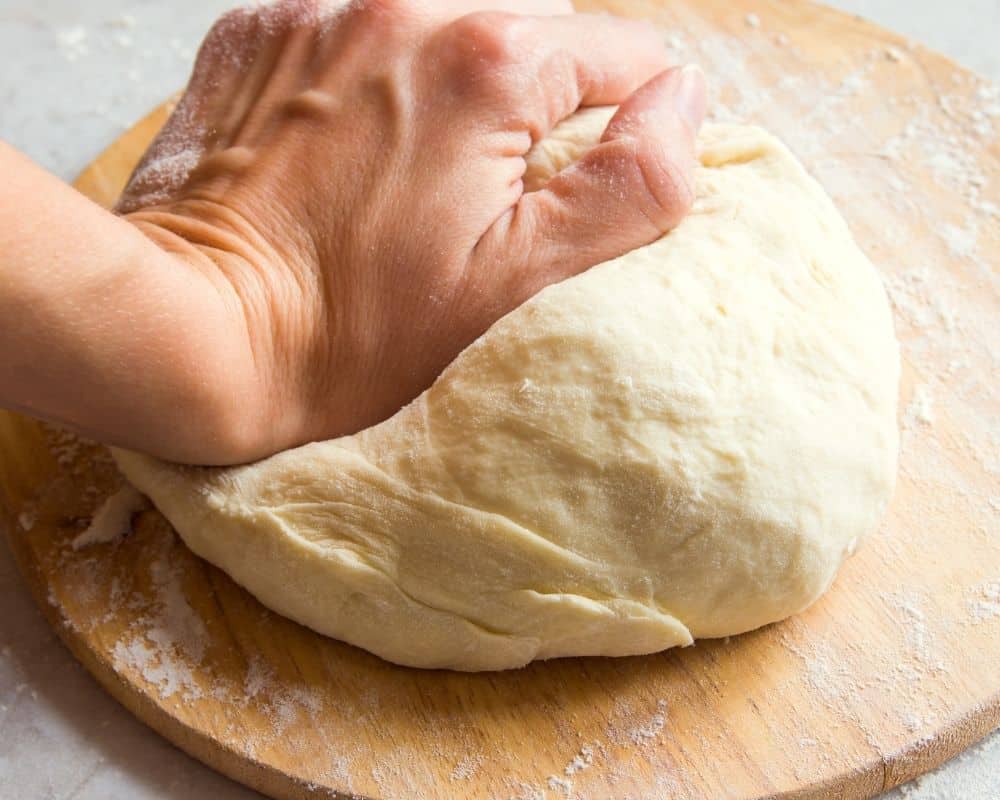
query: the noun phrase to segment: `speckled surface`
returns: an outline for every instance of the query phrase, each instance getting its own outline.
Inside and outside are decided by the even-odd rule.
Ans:
[[[0,136],[63,178],[71,178],[125,128],[184,83],[198,41],[215,16],[233,4],[227,0],[0,0]],[[33,604],[5,546],[0,546],[0,759],[0,798],[99,800],[114,798],[178,800],[241,800],[260,797],[190,759],[133,718],[97,686],[64,649]],[[840,0],[832,5],[863,15],[922,41],[996,81],[1000,81],[1000,51],[994,44],[1000,28],[1000,0],[964,0],[959,4],[922,0]],[[885,796],[882,800],[995,800],[1000,797],[1000,734],[995,734],[942,768]]]

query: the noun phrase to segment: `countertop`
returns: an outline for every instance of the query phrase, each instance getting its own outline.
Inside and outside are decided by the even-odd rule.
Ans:
[[[235,4],[230,0],[0,0],[0,52],[4,53],[0,81],[0,136],[64,179],[71,178],[121,132],[185,82],[198,41],[218,14]],[[75,662],[37,611],[6,547],[0,544],[0,770],[0,798],[86,800],[125,798],[132,800],[247,800],[260,797],[184,755],[125,711]],[[1000,28],[1000,0],[965,0],[959,5],[928,0],[840,0],[830,5],[864,16],[925,43],[1000,83],[1000,50],[995,45]],[[939,769],[883,796],[882,800],[984,800],[1000,798],[1000,735],[999,731]]]

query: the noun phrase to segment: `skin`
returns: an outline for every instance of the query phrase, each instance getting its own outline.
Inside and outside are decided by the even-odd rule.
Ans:
[[[705,112],[704,78],[696,68],[671,68],[653,28],[609,16],[576,15],[560,0],[365,0],[333,14],[318,2],[282,0],[265,8],[232,12],[218,21],[204,42],[180,106],[135,173],[114,214],[101,209],[0,142],[0,405],[66,425],[88,436],[176,461],[219,465],[251,461],[304,442],[353,433],[390,416],[427,387],[456,355],[500,317],[544,287],[656,239],[677,224],[691,205],[695,138]],[[538,191],[525,192],[521,180],[529,147],[580,106],[621,104],[600,144]]]

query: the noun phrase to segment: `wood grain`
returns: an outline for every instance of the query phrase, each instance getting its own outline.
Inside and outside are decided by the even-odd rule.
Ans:
[[[560,660],[509,673],[473,675],[403,669],[316,634],[266,610],[224,574],[190,554],[156,511],[140,514],[128,539],[75,551],[69,546],[99,503],[121,481],[104,451],[12,414],[0,414],[0,523],[40,606],[76,657],[125,706],[181,748],[237,780],[278,798],[355,795],[375,798],[662,798],[868,797],[937,765],[1000,724],[1000,619],[994,594],[1000,574],[997,538],[995,453],[979,448],[980,420],[998,418],[982,320],[997,320],[998,227],[987,203],[997,203],[997,137],[972,132],[981,84],[947,60],[858,20],[801,1],[666,3],[637,0],[589,0],[580,7],[653,19],[682,55],[700,59],[719,85],[719,104],[778,130],[826,185],[891,287],[904,351],[903,454],[898,489],[882,531],[849,562],[828,595],[799,617],[749,634],[646,657]],[[78,188],[108,206],[167,113],[162,107],[131,129],[79,177]],[[920,150],[939,128],[951,166]],[[919,398],[928,386],[934,397],[933,415]],[[957,318],[940,303],[949,295]]]

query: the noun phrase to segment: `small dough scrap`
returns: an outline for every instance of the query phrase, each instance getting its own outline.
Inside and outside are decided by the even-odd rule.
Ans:
[[[71,541],[73,550],[77,550],[96,544],[108,543],[125,536],[131,531],[131,521],[133,516],[149,507],[149,503],[146,497],[135,489],[132,485],[126,484],[107,498],[97,511],[88,527]]]
[[[387,421],[352,436],[303,446],[250,465],[222,470],[171,465],[140,454],[115,451],[124,474],[160,508],[192,550],[224,570],[269,607],[307,626],[404,665],[493,671],[560,656],[638,654],[747,631],[798,613],[822,595],[855,544],[876,528],[893,489],[897,452],[896,405],[900,361],[886,294],[829,197],[777,139],[756,127],[708,126],[701,135],[694,212],[662,239],[546,289],[499,321],[457,357],[430,389]],[[535,188],[598,141],[611,109],[592,109],[563,122],[530,156],[525,185]]]

